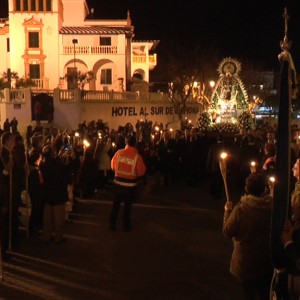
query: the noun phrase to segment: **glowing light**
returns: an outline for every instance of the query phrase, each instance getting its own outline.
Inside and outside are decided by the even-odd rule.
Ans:
[[[255,161],[251,161],[250,165],[253,166],[257,165],[256,164],[256,162]]]
[[[211,88],[214,88],[215,84],[215,81],[211,80],[210,82],[209,80],[209,84]]]
[[[227,158],[228,154],[226,152],[223,152],[220,154],[220,158],[224,160]]]
[[[276,177],[272,176],[269,178],[270,182],[274,183],[275,182],[275,178]]]
[[[79,137],[80,136],[78,132],[75,132],[75,137]]]
[[[83,143],[84,147],[88,148],[90,145],[90,143],[85,139],[84,138]]]
[[[155,126],[155,130],[158,131],[159,131],[159,127],[157,126]]]

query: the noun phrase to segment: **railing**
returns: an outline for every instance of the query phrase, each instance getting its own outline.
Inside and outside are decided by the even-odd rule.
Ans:
[[[10,91],[10,102],[17,103],[25,103],[25,93],[23,89],[14,89]]]
[[[88,55],[111,54],[118,54],[118,47],[116,46],[75,46],[75,54],[82,55]],[[68,55],[74,55],[74,46],[63,46],[63,54]]]
[[[75,90],[64,90],[60,89],[60,101],[71,101],[73,102],[77,100],[84,102],[94,102],[117,101],[149,101],[153,102],[158,101],[169,101],[169,96],[165,93],[158,93],[136,92],[126,92],[104,91],[88,91],[84,90],[82,91],[77,89]]]
[[[49,78],[41,78],[39,79],[31,79],[33,80],[35,84],[34,89],[49,89]]]
[[[154,65],[156,65],[157,61],[157,57],[155,53],[154,55],[147,55],[149,56],[143,55],[133,55],[133,58],[132,59],[133,63],[146,63]],[[147,60],[148,58],[148,62]]]

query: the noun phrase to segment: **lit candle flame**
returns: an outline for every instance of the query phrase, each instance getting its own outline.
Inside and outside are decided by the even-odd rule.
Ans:
[[[275,178],[276,177],[272,176],[269,178],[270,182],[274,183],[275,182]]]
[[[90,145],[90,143],[85,139],[84,141],[83,139],[83,144],[85,147],[89,147]]]
[[[255,166],[256,164],[256,162],[255,161],[251,161],[250,165],[251,163],[251,166]]]
[[[77,132],[75,132],[75,137],[79,137],[79,133]]]
[[[227,158],[228,154],[226,152],[222,152],[220,155],[221,159],[225,160]]]

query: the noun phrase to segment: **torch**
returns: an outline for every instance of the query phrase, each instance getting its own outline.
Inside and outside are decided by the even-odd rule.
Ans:
[[[250,169],[251,173],[255,173],[256,171],[256,162],[255,161],[251,161],[250,164]]]
[[[223,179],[225,191],[226,197],[226,201],[227,203],[230,202],[229,197],[227,182],[226,174],[227,172],[227,165],[226,161],[228,154],[229,153],[223,152],[220,154],[219,165],[220,169]]]
[[[274,190],[275,178],[274,176],[270,176],[269,179],[269,184],[270,194],[273,198],[274,194]]]

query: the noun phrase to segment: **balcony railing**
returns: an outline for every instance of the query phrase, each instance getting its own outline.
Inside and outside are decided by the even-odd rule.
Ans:
[[[46,89],[44,90],[49,89],[49,78],[42,78],[38,79],[31,79],[34,81],[35,85],[33,89],[39,89],[39,90],[44,89]]]
[[[90,55],[109,54],[118,54],[118,47],[116,46],[75,46],[75,54],[82,55]],[[63,54],[68,55],[74,55],[74,46],[63,46]]]
[[[133,55],[133,63],[147,63],[152,65],[156,65],[157,61],[157,57],[155,53],[154,55],[147,55],[149,56],[143,55]]]
[[[167,93],[157,93],[135,92],[126,92],[104,91],[98,91],[94,90],[90,91],[82,90],[84,91],[76,90],[64,90],[60,89],[60,101],[68,101],[72,102],[76,101],[91,102],[119,101],[154,101],[152,102],[159,101],[169,101],[169,97]],[[79,99],[75,98],[79,97]]]

